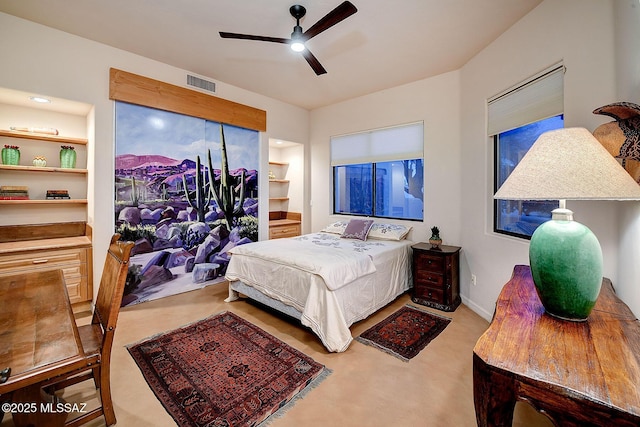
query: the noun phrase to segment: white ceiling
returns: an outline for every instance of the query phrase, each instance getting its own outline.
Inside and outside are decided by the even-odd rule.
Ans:
[[[357,13],[310,40],[307,46],[329,73],[317,77],[302,56],[283,44],[244,40],[220,39],[218,31],[289,38],[296,21],[289,13],[289,6],[297,3],[306,7],[308,15],[300,22],[304,31],[337,6],[341,0],[65,0],[1,0],[0,11],[131,52],[210,78],[293,104],[310,110],[344,100],[458,69],[543,0],[350,0],[358,9]]]

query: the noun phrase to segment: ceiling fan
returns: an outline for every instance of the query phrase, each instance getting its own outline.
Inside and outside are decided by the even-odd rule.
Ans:
[[[317,75],[325,74],[327,72],[317,59],[305,46],[305,42],[357,12],[357,8],[350,1],[345,1],[327,14],[307,30],[303,32],[299,21],[306,15],[306,8],[300,5],[292,5],[289,10],[291,14],[296,20],[296,25],[295,25],[290,39],[284,38],[261,36],[222,32],[219,33],[222,38],[227,38],[253,40],[289,44],[293,51],[301,52],[303,56]]]

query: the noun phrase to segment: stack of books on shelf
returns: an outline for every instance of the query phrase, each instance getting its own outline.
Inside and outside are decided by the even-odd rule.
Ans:
[[[28,190],[28,186],[0,186],[0,200],[29,200]]]
[[[47,190],[46,194],[46,198],[47,200],[58,199],[70,199],[70,197],[68,193],[68,190]]]

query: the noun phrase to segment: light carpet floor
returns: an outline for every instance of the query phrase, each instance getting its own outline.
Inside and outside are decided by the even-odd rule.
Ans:
[[[151,391],[125,346],[161,332],[173,329],[225,310],[232,311],[325,365],[334,372],[319,387],[311,391],[281,418],[275,419],[269,427],[313,427],[317,426],[360,427],[364,426],[469,427],[476,425],[473,397],[472,370],[472,348],[489,323],[462,304],[454,313],[433,312],[453,318],[448,327],[419,354],[407,363],[369,346],[354,341],[345,353],[328,353],[313,333],[292,321],[288,321],[244,301],[224,303],[228,293],[226,282],[209,287],[121,309],[112,355],[112,394],[119,427],[156,427],[175,426],[174,422]],[[351,327],[352,335],[357,336],[404,305],[413,304],[406,293],[379,312]],[[524,427],[547,427],[553,424],[523,403],[517,403],[513,426]],[[89,381],[82,386],[64,392],[66,401],[92,403],[93,391]],[[12,426],[11,416],[6,415],[0,427]],[[87,425],[91,427],[104,426],[103,417]],[[89,322],[87,313],[78,319],[79,323]]]

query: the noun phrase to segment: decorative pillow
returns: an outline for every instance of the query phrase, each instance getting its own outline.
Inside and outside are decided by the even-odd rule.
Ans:
[[[380,239],[385,240],[394,240],[399,241],[405,239],[410,231],[412,227],[408,227],[403,225],[392,224],[374,223],[369,233],[368,238]]]
[[[346,238],[357,239],[365,241],[374,222],[373,220],[352,219],[349,222],[341,236],[342,238]]]
[[[345,221],[337,221],[327,226],[320,231],[330,233],[337,234],[342,234],[345,230],[347,226],[348,223]]]

